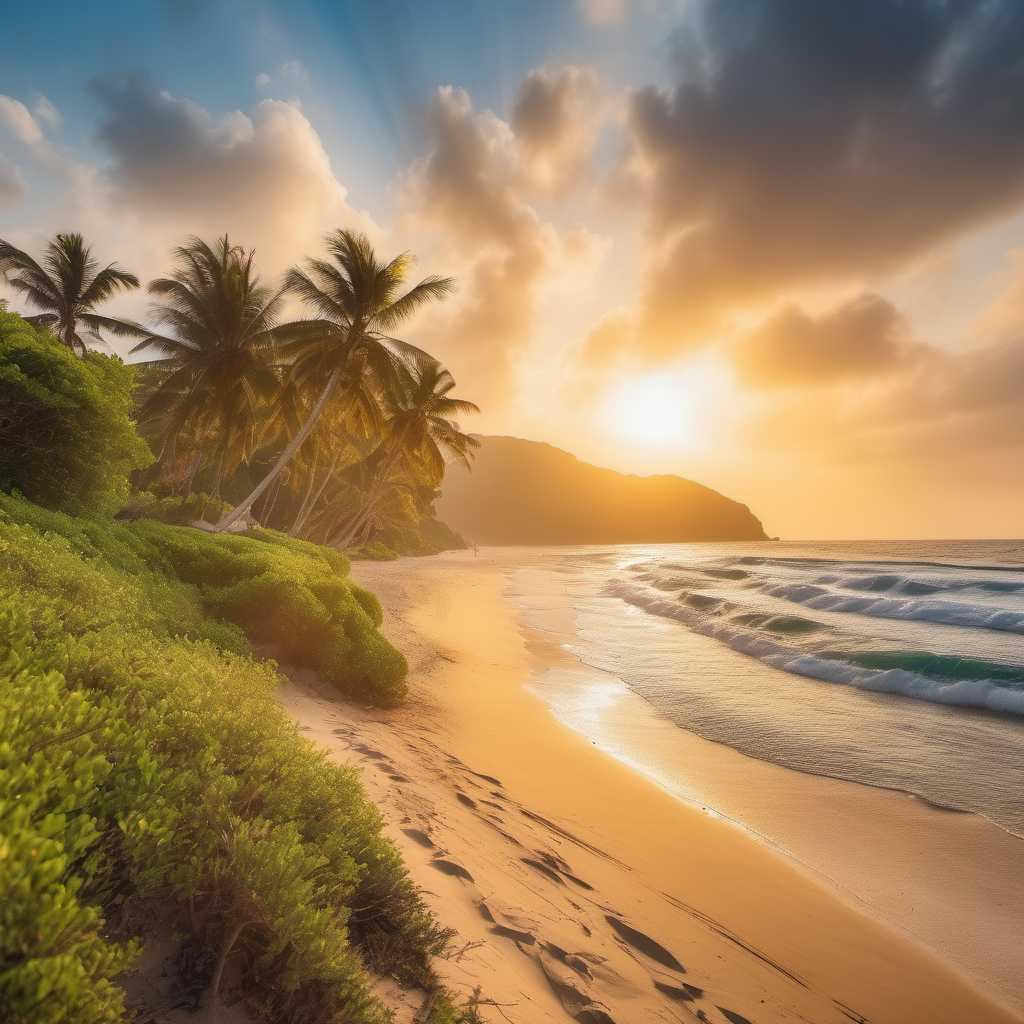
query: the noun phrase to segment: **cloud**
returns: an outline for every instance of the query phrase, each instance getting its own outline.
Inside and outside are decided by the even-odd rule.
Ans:
[[[52,129],[57,130],[61,128],[63,121],[61,116],[58,110],[44,95],[35,93],[34,113],[36,118],[46,121]]]
[[[294,83],[307,88],[309,87],[309,78],[307,70],[301,62],[297,60],[293,60],[282,65],[279,70],[280,74]]]
[[[26,145],[36,146],[44,142],[43,134],[36,120],[23,103],[0,93],[0,122],[19,137]]]
[[[0,211],[9,208],[28,196],[30,190],[22,175],[19,167],[0,152]]]
[[[997,277],[1004,289],[975,316],[970,329],[971,339],[982,343],[1015,338],[1019,334],[1024,323],[1024,249],[1020,248],[1008,251],[1006,257],[1009,267]]]
[[[984,348],[955,353],[921,345],[910,358],[890,366],[887,373],[836,380],[833,387],[761,392],[763,400],[741,430],[740,441],[752,455],[760,449],[836,467],[847,465],[904,466],[908,472],[967,466],[972,461],[1016,458],[1024,456],[1024,392],[1018,384],[1024,377],[1024,336]],[[1012,474],[1009,461],[1003,471]]]
[[[864,276],[892,271],[976,227],[1024,206],[1024,63],[1024,7],[1013,0],[963,0],[957,3],[893,0],[705,0],[696,4],[674,40],[675,87],[669,92],[648,86],[631,94],[626,124],[627,152],[618,181],[628,183],[646,215],[648,260],[640,313],[640,338],[651,354],[664,355],[716,334],[734,308],[754,305],[787,289],[823,282],[859,282]]]
[[[543,68],[530,71],[520,84],[510,122],[519,143],[520,167],[532,186],[557,197],[562,197],[589,177],[591,172],[591,156],[597,137],[601,88],[597,73],[592,68],[568,66],[553,70]]]
[[[537,306],[543,286],[569,262],[599,256],[601,244],[579,225],[562,238],[521,196],[522,178],[518,140],[508,124],[488,111],[475,112],[465,91],[447,87],[439,89],[426,118],[433,145],[430,155],[414,163],[396,193],[407,230],[424,231],[441,239],[437,262],[458,275],[459,295],[435,318],[429,346],[449,362],[458,377],[472,381],[478,392],[496,398],[509,396],[516,367],[531,342],[537,319]]]
[[[194,103],[155,90],[144,75],[94,81],[90,88],[104,110],[94,141],[111,159],[104,171],[110,206],[122,216],[130,215],[149,235],[172,232],[176,239],[189,232],[210,236],[228,231],[239,243],[256,246],[261,264],[273,270],[281,269],[304,253],[318,248],[321,234],[338,226],[373,229],[368,217],[356,213],[346,202],[346,191],[335,178],[317,133],[294,105],[265,99],[247,115],[235,110],[218,119]]]
[[[256,88],[261,90],[266,88],[272,82],[272,78],[268,73],[264,72],[256,76],[255,83]]]
[[[742,340],[734,351],[740,378],[744,383],[762,387],[805,387],[873,377],[905,368],[920,357],[922,346],[912,340],[909,327],[902,315],[890,302],[876,295],[866,294],[853,299],[818,317],[812,317],[794,305],[785,307]]]
[[[592,24],[601,25],[608,25],[617,23],[622,20],[625,12],[625,0],[579,0],[579,6],[586,21]]]

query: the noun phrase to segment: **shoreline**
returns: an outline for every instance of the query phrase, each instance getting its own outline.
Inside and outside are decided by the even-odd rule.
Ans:
[[[514,570],[506,596],[522,609],[526,642],[537,654],[530,690],[542,697],[557,719],[594,742],[604,752],[656,782],[677,797],[738,828],[862,910],[956,965],[977,984],[1020,1012],[1024,1011],[1024,978],[1021,974],[1020,936],[1024,933],[1024,881],[1019,871],[1024,845],[1023,838],[980,814],[939,806],[910,791],[851,781],[765,761],[676,725],[617,677],[587,662],[587,643],[574,631],[572,599],[550,571]],[[865,699],[901,703],[904,697],[872,694]],[[690,643],[713,646],[713,639],[691,635]],[[743,654],[717,651],[715,656],[747,661]],[[673,628],[657,621],[652,628]]]
[[[410,699],[395,711],[366,712],[338,702],[307,677],[284,689],[281,698],[303,729],[336,759],[362,761],[368,789],[381,807],[413,875],[443,923],[458,928],[461,955],[440,965],[446,981],[468,997],[477,984],[496,1005],[481,1007],[485,1019],[523,1022],[701,1020],[716,1022],[813,1020],[817,1024],[854,1020],[888,1024],[1007,1024],[1022,1018],[975,987],[956,968],[853,906],[738,829],[695,808],[558,721],[529,684],[536,666],[505,591],[506,565],[463,558],[355,564],[353,578],[377,592],[385,608],[385,632],[410,659]]]

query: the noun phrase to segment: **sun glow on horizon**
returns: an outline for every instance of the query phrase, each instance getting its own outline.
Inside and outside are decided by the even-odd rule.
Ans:
[[[703,442],[699,413],[703,400],[700,375],[693,371],[679,372],[663,371],[629,377],[611,390],[601,408],[599,415],[603,425],[631,441],[658,447],[700,446]]]

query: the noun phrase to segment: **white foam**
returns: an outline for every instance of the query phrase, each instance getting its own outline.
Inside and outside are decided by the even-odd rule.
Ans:
[[[662,595],[616,580],[608,582],[607,591],[627,602],[652,613],[684,623],[697,633],[716,638],[738,652],[755,658],[773,667],[792,673],[875,692],[890,693],[941,704],[981,708],[1024,715],[1024,690],[1013,689],[993,680],[971,680],[939,681],[902,669],[870,669],[843,661],[796,652],[751,630],[741,629],[673,600],[666,600]],[[913,602],[920,605],[935,602]],[[813,607],[825,607],[807,602]],[[841,610],[828,605],[829,610]]]
[[[991,606],[931,599],[919,600],[866,596],[829,592],[823,588],[799,583],[787,583],[761,587],[766,594],[819,610],[915,621],[925,621],[939,624],[991,629],[1024,634],[1024,613],[1011,611]]]

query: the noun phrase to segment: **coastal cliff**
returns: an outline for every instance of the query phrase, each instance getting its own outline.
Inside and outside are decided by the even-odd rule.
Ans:
[[[567,452],[545,443],[503,436],[477,436],[480,443],[471,473],[455,465],[448,469],[436,507],[439,519],[474,543],[505,545],[544,545],[683,542],[768,539],[758,518],[745,506],[697,483],[673,475],[634,476],[584,463]]]

